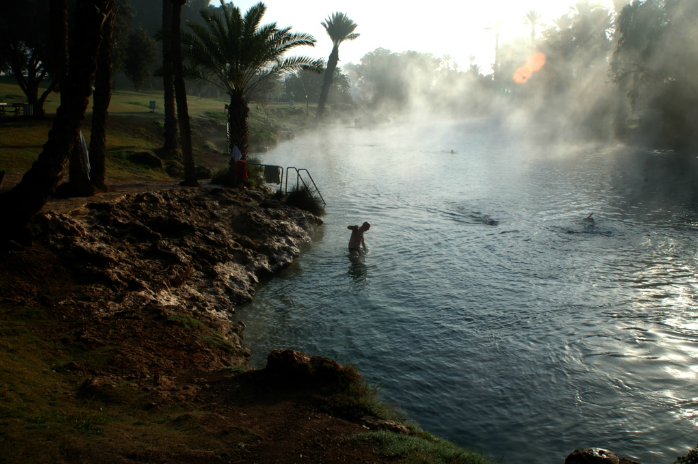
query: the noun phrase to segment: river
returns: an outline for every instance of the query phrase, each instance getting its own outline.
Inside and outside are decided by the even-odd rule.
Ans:
[[[345,128],[320,136],[301,136],[259,157],[262,163],[308,168],[329,206],[311,247],[283,274],[260,286],[253,302],[237,309],[238,318],[246,322],[245,343],[253,352],[252,364],[262,368],[269,350],[294,349],[355,364],[370,382],[382,385],[382,398],[402,409],[428,431],[506,462],[561,463],[573,449],[597,445],[646,464],[670,463],[698,442],[698,327],[697,280],[698,163],[674,154],[608,145],[572,145],[532,142],[513,132],[484,122],[430,122],[415,123],[396,122],[368,130]],[[348,226],[368,221],[373,225],[365,235],[370,253],[359,260],[348,259]],[[583,221],[593,211],[594,222]]]

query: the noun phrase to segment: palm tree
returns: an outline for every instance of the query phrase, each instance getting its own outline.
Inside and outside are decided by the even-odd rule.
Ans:
[[[321,23],[332,40],[333,46],[324,75],[322,89],[318,105],[316,118],[321,118],[323,114],[333,76],[339,60],[338,52],[339,46],[343,41],[349,41],[358,38],[360,34],[353,32],[357,26],[345,13],[335,12],[332,16],[328,17],[325,22]]]
[[[108,111],[112,95],[113,78],[112,73],[112,56],[115,44],[114,23],[119,10],[115,10],[104,23],[103,30],[103,36],[98,55],[97,72],[96,70],[93,100],[93,112],[89,150],[90,162],[90,180],[94,188],[104,191],[109,190],[105,184],[106,166],[106,131]]]
[[[196,178],[191,136],[191,130],[182,60],[181,31],[181,10],[183,5],[186,4],[187,0],[171,0],[173,5],[172,22],[171,47],[171,58],[172,70],[174,77],[174,83],[175,97],[177,105],[177,118],[179,125],[185,178],[181,185],[190,186],[199,186],[198,182]]]
[[[499,76],[499,38],[501,26],[503,21],[500,19],[494,23],[484,28],[484,30],[495,30],[495,49],[494,64],[492,65],[493,73],[493,81],[497,83]]]
[[[178,131],[177,120],[175,114],[176,109],[174,83],[174,77],[172,71],[171,31],[172,23],[173,6],[171,0],[163,0],[162,41],[163,63],[164,107],[165,122],[164,125],[164,144],[163,149],[168,152],[174,152],[177,148]]]
[[[285,53],[298,46],[314,46],[315,40],[311,35],[303,33],[290,33],[290,27],[279,29],[275,23],[259,26],[267,7],[261,2],[251,7],[243,18],[239,8],[231,4],[226,4],[221,0],[221,13],[212,13],[205,9],[200,12],[205,24],[188,22],[191,31],[183,31],[183,42],[186,54],[198,77],[222,89],[230,98],[228,117],[230,128],[230,147],[237,146],[241,152],[244,160],[247,156],[249,109],[245,94],[268,78],[302,70],[317,70],[321,62],[306,56],[284,57]],[[230,168],[233,173],[235,167],[231,162]]]
[[[525,14],[524,19],[524,23],[531,25],[531,40],[533,44],[535,41],[536,27],[539,23],[542,16],[541,14],[533,10],[530,10]]]

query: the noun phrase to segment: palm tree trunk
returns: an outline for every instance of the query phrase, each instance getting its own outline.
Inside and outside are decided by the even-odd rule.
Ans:
[[[172,71],[172,52],[170,35],[172,30],[172,20],[173,6],[171,0],[163,0],[163,33],[164,39],[162,44],[163,52],[163,72],[164,94],[164,111],[165,115],[164,132],[164,149],[171,152],[177,149],[177,140],[179,136],[178,131],[176,113],[175,100],[174,79]]]
[[[55,74],[54,83],[56,83],[61,91],[67,71],[69,49],[68,46],[68,9],[67,0],[50,0],[51,31],[52,49],[55,62]],[[60,93],[61,99],[64,94]]]
[[[319,101],[317,111],[316,118],[320,119],[323,115],[333,77],[333,75],[339,60],[338,55],[338,46],[334,46],[330,55],[328,62],[328,64],[323,77],[323,84]]]
[[[230,137],[231,149],[236,145],[242,154],[242,159],[247,159],[248,151],[249,130],[248,126],[249,108],[243,93],[241,92],[230,95],[230,101],[228,118],[230,127]],[[229,171],[232,176],[235,172],[235,165],[232,161],[232,156],[229,165]]]
[[[37,160],[14,188],[0,196],[0,215],[3,225],[0,229],[0,237],[1,241],[16,240],[22,243],[31,243],[31,234],[28,225],[35,214],[41,210],[61,178],[69,154],[78,138],[91,93],[96,67],[96,57],[101,40],[102,24],[111,6],[111,0],[84,0],[77,3],[76,22],[80,27],[75,28],[75,36],[71,50],[69,71],[62,90],[64,94],[46,143]]]
[[[99,51],[97,70],[95,80],[95,90],[93,98],[93,112],[89,150],[91,170],[90,175],[92,185],[98,190],[107,191],[108,189],[105,183],[106,167],[106,125],[109,106],[112,94],[111,88],[113,80],[111,63],[113,50],[115,43],[113,32],[115,17],[118,12],[114,12],[104,23],[103,38]]]
[[[195,166],[192,147],[190,121],[188,111],[188,107],[185,83],[183,76],[181,49],[181,10],[182,6],[188,0],[172,0],[173,7],[172,24],[172,65],[174,76],[174,83],[177,107],[177,115],[179,123],[185,178],[181,185],[190,186],[199,186],[195,173]]]

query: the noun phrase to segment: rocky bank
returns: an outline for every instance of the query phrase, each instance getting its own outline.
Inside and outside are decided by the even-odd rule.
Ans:
[[[376,400],[375,392],[353,368],[341,366],[331,359],[290,351],[270,353],[267,368],[256,371],[247,365],[249,352],[243,343],[245,324],[232,322],[236,306],[253,299],[256,284],[288,267],[310,242],[313,231],[323,223],[319,217],[290,206],[267,192],[209,188],[171,188],[122,195],[110,200],[71,204],[70,208],[51,208],[37,215],[33,223],[34,245],[2,250],[0,266],[0,448],[7,450],[0,462],[392,462],[401,461],[490,463],[489,459],[436,438],[404,420]],[[613,453],[584,450],[572,453],[565,462],[619,462]]]

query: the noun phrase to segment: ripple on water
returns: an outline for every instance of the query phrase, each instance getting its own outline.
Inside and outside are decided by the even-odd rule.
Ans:
[[[246,341],[259,367],[270,349],[294,348],[356,364],[372,382],[382,383],[384,398],[399,405],[429,431],[511,462],[557,462],[579,446],[603,446],[647,464],[669,462],[694,444],[698,414],[694,387],[698,370],[698,248],[694,236],[698,219],[690,191],[697,171],[694,167],[672,170],[630,149],[530,147],[509,134],[494,135],[472,123],[409,129],[396,124],[389,139],[376,132],[339,133],[320,141],[301,137],[264,156],[268,162],[309,166],[329,205],[320,239],[281,277],[261,286],[253,303],[238,310],[239,318],[247,322]],[[371,252],[366,258],[351,260],[347,257],[348,224],[373,223],[365,238]],[[666,178],[682,190],[663,189]],[[594,225],[582,220],[593,212]]]

